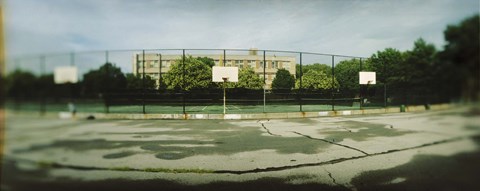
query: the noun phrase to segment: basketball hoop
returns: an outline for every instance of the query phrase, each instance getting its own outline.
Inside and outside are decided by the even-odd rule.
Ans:
[[[212,81],[215,82],[223,82],[223,113],[225,116],[226,112],[226,82],[238,82],[238,67],[225,67],[213,66],[212,69]]]

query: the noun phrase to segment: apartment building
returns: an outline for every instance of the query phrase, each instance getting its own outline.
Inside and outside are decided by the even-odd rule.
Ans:
[[[133,74],[142,74],[143,70],[142,65],[143,60],[145,60],[145,74],[156,80],[158,84],[163,74],[167,73],[172,65],[178,60],[182,58],[182,55],[168,55],[149,53],[145,55],[145,59],[143,59],[143,54],[135,54],[133,58]],[[259,77],[263,79],[264,71],[264,55],[257,55],[257,51],[251,50],[248,54],[242,55],[236,55],[228,54],[224,56],[223,54],[210,55],[204,54],[193,54],[192,57],[207,57],[213,59],[216,66],[234,66],[240,69],[249,67],[254,69],[255,73],[259,75]],[[287,56],[265,55],[265,71],[267,88],[270,89],[273,80],[278,69],[284,68],[294,75],[296,70],[296,58],[292,56]]]

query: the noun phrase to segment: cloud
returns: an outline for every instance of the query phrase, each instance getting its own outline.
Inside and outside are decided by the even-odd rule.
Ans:
[[[478,13],[479,1],[472,0],[382,1],[341,1],[325,0],[321,1],[305,0],[294,1],[280,0],[257,0],[235,1],[208,0],[202,1],[195,0],[163,1],[146,0],[140,1],[114,0],[103,1],[93,0],[74,0],[70,1],[56,0],[5,0],[5,17],[7,56],[12,57],[42,53],[116,49],[173,48],[251,48],[304,51],[361,56],[369,56],[377,51],[389,47],[406,50],[411,48],[415,39],[422,37],[428,42],[433,42],[439,49],[444,44],[443,31],[448,24],[455,24],[466,17]],[[118,62],[125,70],[130,71],[129,60]],[[127,58],[132,56],[121,56]]]

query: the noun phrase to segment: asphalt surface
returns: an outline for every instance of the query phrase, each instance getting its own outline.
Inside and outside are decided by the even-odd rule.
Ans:
[[[90,120],[83,119],[67,120],[32,115],[7,113],[1,190],[245,190],[249,189],[290,190],[480,190],[480,184],[477,180],[480,175],[480,118],[478,110],[466,106],[447,110],[362,116],[277,120]]]

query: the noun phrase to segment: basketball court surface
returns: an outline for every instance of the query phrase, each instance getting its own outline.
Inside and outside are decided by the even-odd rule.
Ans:
[[[448,110],[374,115],[298,119],[252,120],[91,120],[77,119],[61,120],[56,118],[7,113],[5,150],[4,154],[1,190],[94,190],[100,188],[104,190],[147,190],[214,189],[219,190],[270,189],[278,190],[299,189],[361,190],[365,189],[389,190],[397,188],[428,189],[436,190],[447,187],[456,190],[475,190],[480,188],[478,181],[480,165],[480,117],[467,106]],[[208,110],[209,106],[189,108],[193,110]],[[229,110],[239,109],[230,106]]]

